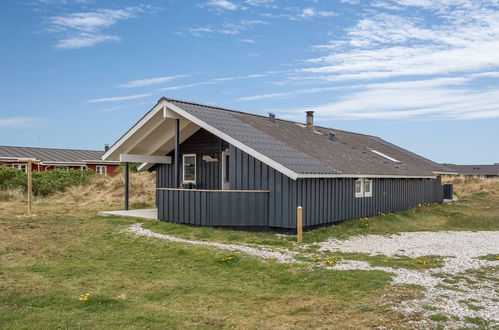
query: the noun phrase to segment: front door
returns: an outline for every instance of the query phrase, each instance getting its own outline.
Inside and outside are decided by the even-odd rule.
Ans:
[[[230,168],[229,164],[229,152],[230,151],[226,150],[222,152],[222,176],[221,174],[222,180],[222,185],[221,185],[223,190],[228,190],[230,189],[229,176],[229,172]]]

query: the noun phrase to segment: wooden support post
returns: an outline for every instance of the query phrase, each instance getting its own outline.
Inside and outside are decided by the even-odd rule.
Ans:
[[[175,149],[174,153],[175,161],[174,167],[175,166],[174,170],[175,178],[174,177],[175,184],[175,188],[179,188],[180,186],[180,136],[179,138],[180,131],[179,133],[180,127],[180,121],[179,119],[175,119]]]
[[[297,231],[297,242],[300,243],[302,242],[303,230],[302,212],[302,208],[300,205],[297,209],[297,223],[296,227]]]
[[[32,212],[32,161],[30,160],[28,160],[27,165],[27,191],[28,197],[27,195],[28,201],[28,214],[31,214]]]
[[[124,164],[124,208],[125,210],[129,210],[129,164],[130,163],[126,162]]]

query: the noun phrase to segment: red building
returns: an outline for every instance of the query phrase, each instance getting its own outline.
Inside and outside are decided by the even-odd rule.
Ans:
[[[116,171],[119,164],[119,161],[105,161],[101,158],[105,151],[65,149],[42,148],[28,147],[0,146],[0,165],[4,165],[20,169],[26,171],[26,164],[18,161],[20,159],[24,159],[29,158],[39,160],[39,162],[33,165],[33,171],[43,171],[55,169],[67,169],[82,170],[89,169],[99,174],[112,176],[116,175]]]

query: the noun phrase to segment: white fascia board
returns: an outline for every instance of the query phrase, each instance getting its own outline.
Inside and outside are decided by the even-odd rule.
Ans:
[[[120,162],[133,162],[148,163],[152,163],[171,164],[171,157],[169,156],[158,156],[148,155],[126,154],[120,154],[119,158]]]
[[[103,154],[102,159],[105,160],[111,156],[119,147],[142,127],[146,123],[156,114],[163,109],[165,101],[159,102],[130,129],[116,142],[110,147],[108,151]]]
[[[83,162],[76,162],[58,161],[45,161],[41,162],[41,165],[54,166],[82,166],[86,164]]]
[[[86,164],[107,164],[111,165],[115,164],[117,165],[121,162],[117,161],[103,160],[84,160],[82,161]]]
[[[171,110],[179,114],[186,119],[191,121],[234,146],[250,155],[278,171],[294,180],[296,180],[299,176],[299,174],[251,148],[239,141],[233,138],[225,133],[194,116],[172,103],[166,101],[166,106]]]
[[[149,163],[143,163],[137,167],[137,170],[138,172],[150,170],[148,169],[150,168],[155,164]]]
[[[167,107],[165,105],[163,108],[163,117],[165,118],[178,119],[182,119],[182,117],[178,114]]]
[[[456,172],[452,172],[436,171],[431,172],[437,175],[452,175],[456,176],[460,174]]]
[[[353,174],[299,174],[297,178],[410,178],[425,179],[423,178],[431,179],[435,179],[437,176],[419,175],[383,175]]]

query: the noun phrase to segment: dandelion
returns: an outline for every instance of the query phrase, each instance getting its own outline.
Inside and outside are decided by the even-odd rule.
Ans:
[[[90,293],[88,293],[80,295],[79,300],[82,301],[88,301],[90,297]]]
[[[321,261],[321,258],[319,257],[314,257],[310,259],[314,262],[318,262]]]
[[[272,248],[269,248],[268,251],[271,252],[276,252],[276,250]]]
[[[425,260],[418,260],[418,263],[424,265],[428,264],[427,263],[427,261]]]
[[[332,257],[330,258],[326,258],[324,261],[325,264],[331,266],[335,265],[340,259],[339,257]]]

